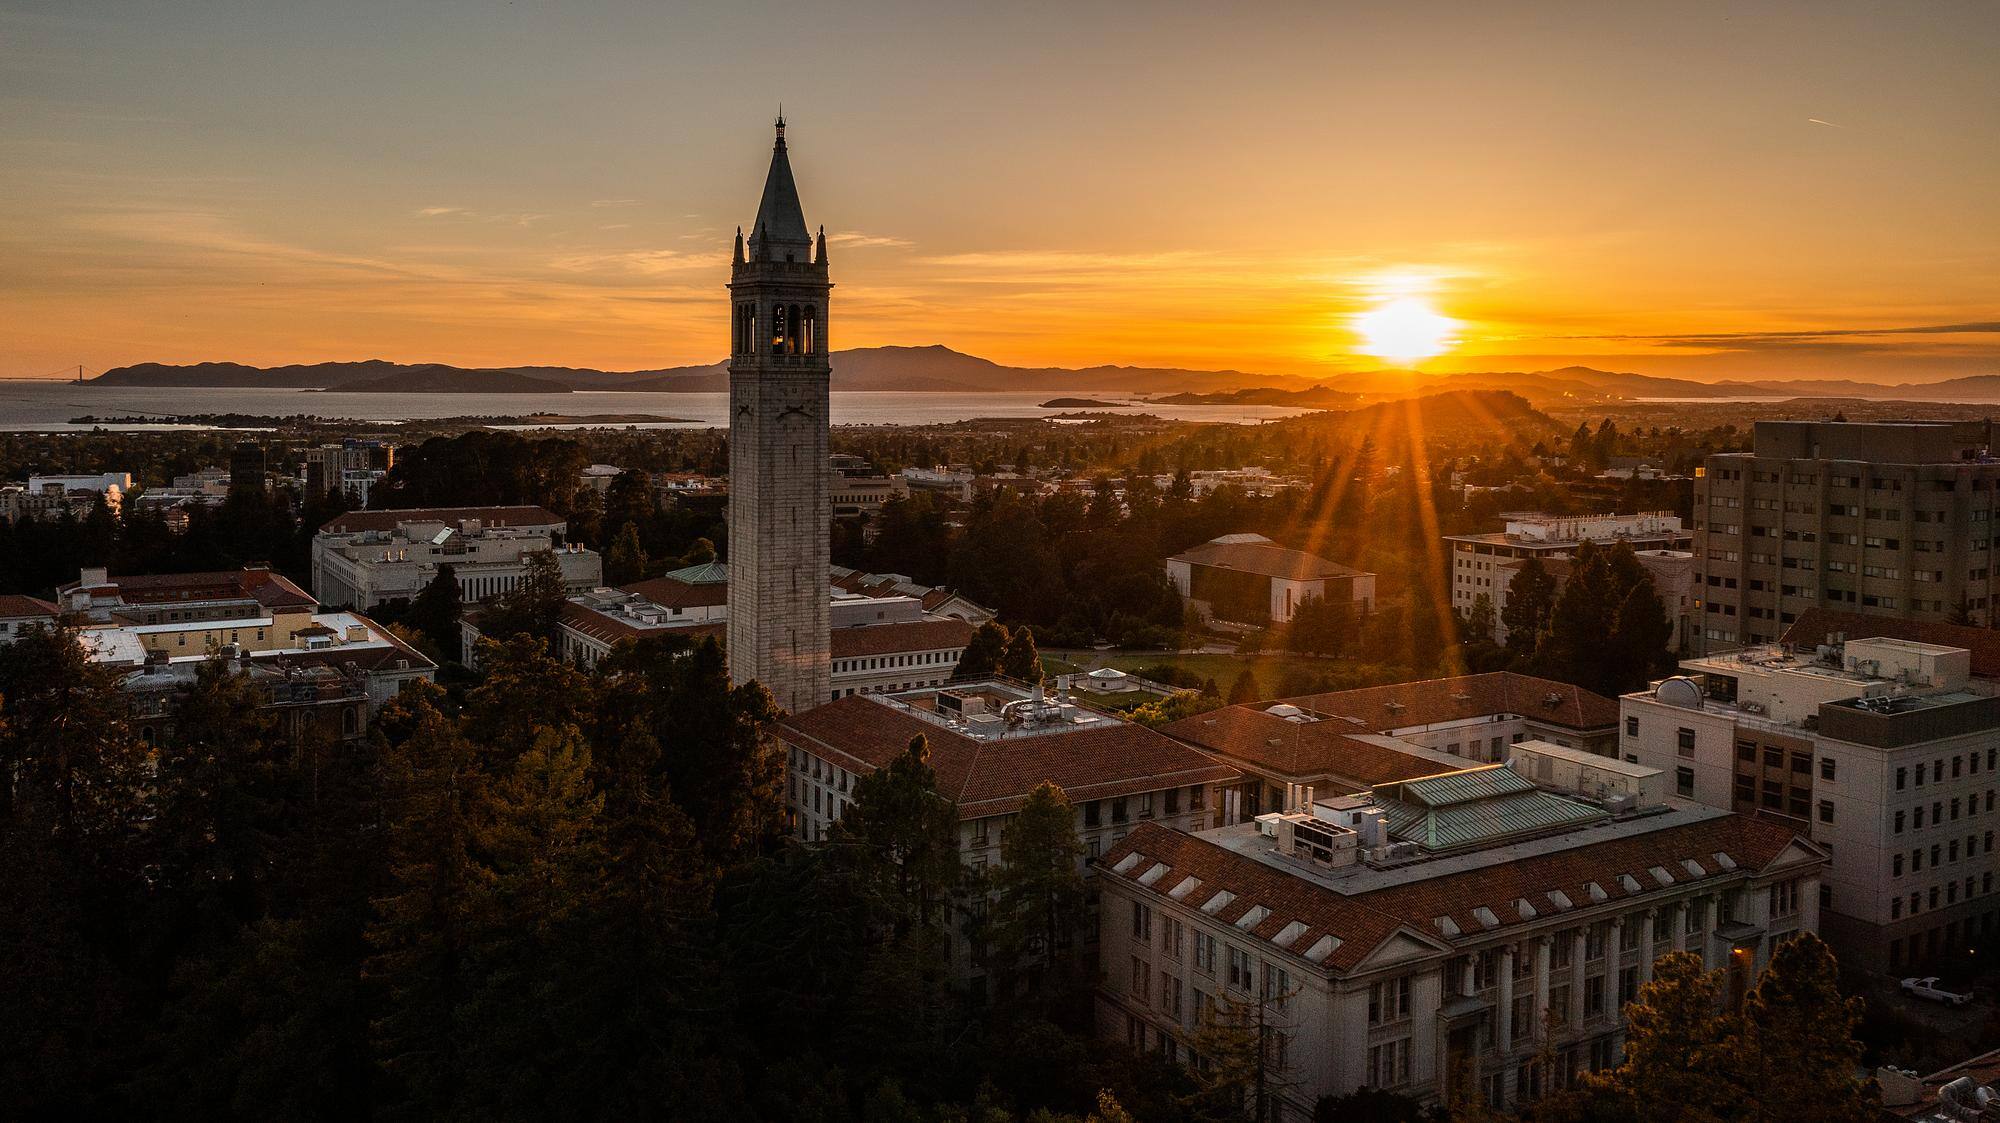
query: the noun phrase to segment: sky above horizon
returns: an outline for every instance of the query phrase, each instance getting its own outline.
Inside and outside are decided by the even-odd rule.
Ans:
[[[1892,384],[2000,371],[2000,5],[1989,3],[1504,4],[848,3],[838,5],[601,3],[0,2],[0,357],[0,377],[43,377],[145,361],[281,363],[357,359],[641,369],[714,362],[726,351],[729,241],[754,214],[780,101],[807,219],[830,235],[834,347],[933,343],[1023,366],[1154,365],[1329,376],[1387,365],[1357,332],[1358,317],[1408,295],[1457,324],[1455,345],[1423,370],[1534,370],[1573,363],[1688,378],[1824,377]]]

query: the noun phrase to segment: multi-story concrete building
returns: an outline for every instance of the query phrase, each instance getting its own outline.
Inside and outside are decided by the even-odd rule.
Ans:
[[[1646,549],[1634,553],[1652,581],[1672,630],[1668,644],[1669,650],[1680,651],[1689,641],[1695,620],[1694,611],[1700,598],[1694,592],[1694,552],[1685,550]],[[1492,584],[1479,590],[1489,596],[1494,609],[1494,641],[1503,644],[1507,638],[1504,616],[1513,580],[1526,558],[1497,561],[1490,571]],[[1567,583],[1572,568],[1569,557],[1545,557],[1540,561],[1559,589]]]
[[[1097,1014],[1101,1034],[1199,1067],[1197,1031],[1209,1020],[1262,1033],[1274,1119],[1309,1120],[1319,1098],[1375,1086],[1436,1104],[1477,1096],[1505,1108],[1566,1082],[1575,1071],[1615,1066],[1624,1047],[1624,1006],[1650,977],[1658,955],[1686,950],[1729,973],[1739,995],[1783,938],[1815,928],[1823,853],[1788,826],[1651,795],[1646,770],[1563,748],[1517,745],[1513,762],[1379,784],[1364,793],[1304,801],[1251,822],[1188,834],[1152,823],[1138,827],[1099,863],[1103,918]]]
[[[300,481],[308,496],[319,497],[336,490],[342,491],[356,503],[365,505],[373,485],[381,480],[394,465],[396,446],[382,441],[348,438],[337,444],[324,445],[305,450],[301,456]]]
[[[902,475],[890,476],[879,471],[864,457],[848,454],[833,454],[829,459],[829,480],[831,509],[835,517],[853,517],[877,512],[889,500],[909,495],[909,485]]]
[[[1529,512],[1505,515],[1502,531],[1477,534],[1443,536],[1451,552],[1452,609],[1462,613],[1470,612],[1481,594],[1499,606],[1501,587],[1516,570],[1501,568],[1511,560],[1537,557],[1545,560],[1572,557],[1585,540],[1604,547],[1624,540],[1638,551],[1682,551],[1692,549],[1693,535],[1682,528],[1680,517],[1667,512],[1565,516]]]
[[[1245,533],[1222,536],[1165,560],[1166,574],[1184,600],[1215,619],[1246,624],[1284,623],[1290,621],[1299,604],[1309,599],[1348,605],[1361,614],[1373,610],[1376,576],[1302,551],[1279,546],[1263,535]]]
[[[898,758],[915,735],[925,736],[940,791],[954,802],[960,818],[960,852],[969,867],[979,872],[999,863],[1008,822],[1032,790],[1046,780],[1062,788],[1076,807],[1076,826],[1088,859],[1096,859],[1141,824],[1159,823],[1175,831],[1204,829],[1217,821],[1218,791],[1235,779],[1235,771],[1146,727],[1016,683],[991,679],[895,693],[858,694],[787,716],[776,732],[789,749],[788,817],[802,839],[823,839],[852,803],[854,782]],[[984,990],[984,958],[953,923],[953,972],[977,994]]]
[[[1571,685],[1509,671],[1325,693],[1221,708],[1170,723],[1161,732],[1199,748],[1243,772],[1243,780],[1226,795],[1231,811],[1245,817],[1292,804],[1301,789],[1331,794],[1508,759],[1509,746],[1533,739],[1608,757],[1615,746],[1618,703]]]
[[[1992,423],[1943,421],[1819,422],[1770,421],[1755,425],[1753,452],[1710,455],[1695,486],[1697,585],[1703,602],[1697,650],[1714,651],[1773,642],[1806,609],[1817,606],[1866,614],[1943,622],[1960,610],[1975,624],[1991,622],[1996,591],[1994,510],[2000,463],[1991,458]]]
[[[1677,794],[1713,806],[1790,821],[1830,852],[1833,860],[1821,889],[1825,933],[1846,960],[1874,970],[1896,970],[1959,952],[2000,927],[1994,843],[2000,824],[2000,703],[1993,680],[1973,677],[1970,650],[1949,644],[1950,633],[1984,631],[1928,625],[1941,643],[1853,634],[1791,649],[1773,646],[1684,660],[1682,676],[1622,699],[1621,753],[1626,760],[1669,771]]]
[[[526,572],[531,555],[551,552],[561,568],[565,584],[574,593],[603,585],[602,562],[596,551],[564,542],[567,520],[536,506],[355,511],[330,519],[314,537],[311,554],[313,589],[321,603],[367,609],[385,601],[414,598],[436,575],[440,567],[450,564],[465,601],[480,600],[512,590]]]
[[[340,735],[359,735],[371,714],[412,681],[435,679],[435,664],[370,619],[352,612],[321,613],[314,598],[282,576],[259,566],[239,570],[181,574],[109,576],[104,568],[83,569],[79,580],[59,587],[57,609],[80,623],[79,637],[95,662],[130,669],[122,684],[135,694],[134,716],[163,720],[166,706],[191,680],[193,665],[220,655],[232,658],[264,688],[270,704],[296,714],[309,709],[331,713],[318,719]],[[294,717],[295,732],[303,729],[304,717]]]
[[[830,661],[825,577],[829,564],[831,511],[828,482],[830,280],[823,228],[816,244],[806,225],[788,159],[783,118],[779,119],[770,167],[747,249],[739,229],[730,284],[733,328],[730,367],[729,567],[734,610],[728,620],[731,673],[736,681],[762,681],[780,705],[797,713],[829,697]]]

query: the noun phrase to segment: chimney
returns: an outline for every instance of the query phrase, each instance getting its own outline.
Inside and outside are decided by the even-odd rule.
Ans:
[[[80,570],[80,584],[86,587],[101,585],[108,583],[108,569],[104,567],[85,567]]]

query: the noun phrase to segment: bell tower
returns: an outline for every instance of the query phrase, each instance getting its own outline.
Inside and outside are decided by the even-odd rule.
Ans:
[[[826,335],[830,287],[824,230],[815,239],[806,225],[789,162],[783,116],[778,117],[772,158],[755,220],[747,240],[739,227],[729,288],[733,315],[730,365],[729,598],[726,642],[734,681],[760,680],[784,709],[796,712],[830,701],[828,424],[830,368]]]

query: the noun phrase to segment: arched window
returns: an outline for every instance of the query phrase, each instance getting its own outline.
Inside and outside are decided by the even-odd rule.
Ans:
[[[773,353],[779,355],[791,354],[796,328],[786,305],[780,304],[774,307],[774,326]]]
[[[803,319],[800,306],[795,304],[790,306],[788,314],[791,327],[790,345],[788,353],[796,355],[804,353],[804,340]]]
[[[803,308],[804,319],[802,336],[805,354],[812,355],[818,353],[818,338],[816,312],[816,306],[808,305]]]

